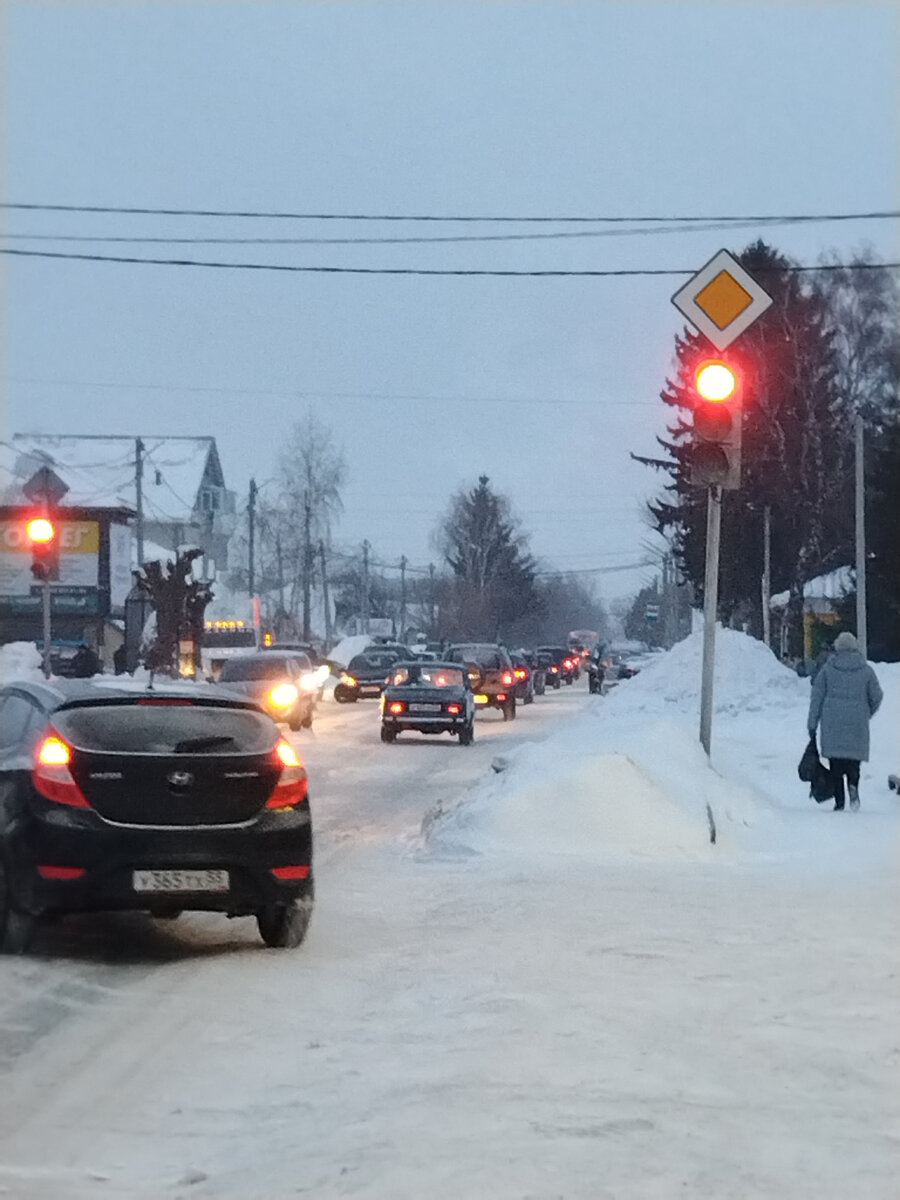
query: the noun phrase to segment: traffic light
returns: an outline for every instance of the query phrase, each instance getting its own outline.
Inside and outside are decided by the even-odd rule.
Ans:
[[[697,486],[719,485],[729,491],[740,487],[742,405],[740,373],[735,367],[720,359],[703,361],[696,369],[694,379],[693,434],[691,461],[691,482]]]
[[[27,535],[31,543],[32,553],[32,575],[41,582],[59,579],[59,530],[55,523],[47,517],[37,517],[29,520],[26,526]]]

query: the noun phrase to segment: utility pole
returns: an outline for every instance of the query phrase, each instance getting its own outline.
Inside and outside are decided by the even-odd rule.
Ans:
[[[328,580],[324,540],[319,540],[319,553],[323,596],[326,648],[330,648],[332,633]]]
[[[856,634],[860,652],[867,660],[867,586],[865,517],[864,420],[858,412],[855,423],[855,562],[856,584]]]
[[[143,457],[145,446],[142,438],[139,436],[135,438],[135,487],[136,507],[135,530],[138,567],[142,569],[144,560],[144,522],[143,499],[143,474],[144,466]]]
[[[255,479],[251,477],[249,486],[248,509],[248,594],[252,598],[255,593],[255,540],[256,518],[256,502],[258,490]]]
[[[311,634],[311,580],[313,565],[313,556],[311,542],[311,506],[308,488],[304,493],[304,519],[303,574],[303,641],[309,641]]]
[[[284,583],[283,562],[280,532],[276,534],[276,554],[278,578],[279,600],[280,617],[283,623],[285,609],[284,596]]]
[[[399,635],[401,639],[405,638],[407,621],[406,614],[407,601],[406,592],[406,570],[408,563],[406,556],[402,555],[400,561],[401,584],[400,605],[400,628]]]
[[[715,653],[715,631],[717,612],[722,495],[721,485],[711,485],[708,489],[705,584],[704,589],[704,617],[700,729],[700,741],[706,753],[710,755],[713,697],[713,684]]]
[[[365,539],[362,545],[363,563],[363,583],[362,606],[362,632],[367,634],[369,631],[369,557],[370,543]]]
[[[764,548],[763,571],[761,583],[762,618],[763,638],[764,644],[771,649],[771,506],[767,504],[764,507]]]
[[[429,563],[429,594],[430,612],[429,631],[434,638],[435,614],[435,568],[433,563]]]

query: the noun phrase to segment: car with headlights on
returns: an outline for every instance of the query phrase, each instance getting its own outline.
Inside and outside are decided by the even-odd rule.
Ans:
[[[535,683],[532,669],[529,664],[527,655],[524,650],[512,650],[510,656],[515,680],[514,691],[517,699],[526,705],[533,703],[535,694]]]
[[[271,947],[292,947],[303,941],[313,908],[312,834],[306,766],[272,719],[249,700],[240,699],[216,685],[176,683],[143,686],[132,680],[53,680],[0,687],[0,949],[23,952],[40,917],[82,911],[135,910],[170,919],[186,909],[255,917],[262,940]]]
[[[315,710],[316,695],[321,683],[319,675],[306,655],[292,651],[277,652],[265,651],[228,659],[223,663],[217,685],[256,703],[276,721],[286,723],[291,730],[312,727]]]
[[[341,671],[338,682],[334,690],[334,699],[340,703],[351,703],[363,698],[377,698],[381,696],[386,680],[394,664],[402,660],[408,660],[413,657],[408,648],[397,648],[390,646],[372,646],[351,659],[345,670]]]
[[[445,662],[465,665],[477,708],[495,708],[502,712],[504,721],[514,719],[516,715],[515,674],[508,652],[502,645],[486,643],[461,643],[450,646],[445,655]]]
[[[446,662],[416,660],[394,663],[381,698],[381,740],[392,744],[401,732],[410,730],[425,734],[447,733],[458,737],[460,745],[470,745],[474,739],[474,700],[467,673],[463,665]]]

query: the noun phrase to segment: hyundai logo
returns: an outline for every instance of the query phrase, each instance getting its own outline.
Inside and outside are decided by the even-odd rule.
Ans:
[[[167,778],[168,783],[175,787],[184,788],[189,786],[194,782],[194,777],[190,772],[177,770],[170,773]]]

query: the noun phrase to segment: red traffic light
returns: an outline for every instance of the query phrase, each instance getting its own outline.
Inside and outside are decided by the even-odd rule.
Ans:
[[[29,519],[26,528],[27,535],[31,542],[40,546],[45,546],[51,543],[56,539],[57,533],[56,528],[52,521],[44,517]]]
[[[720,360],[710,360],[700,364],[695,374],[695,385],[697,393],[706,401],[716,403],[728,400],[734,395],[738,385],[738,378],[735,370],[726,363]]]

